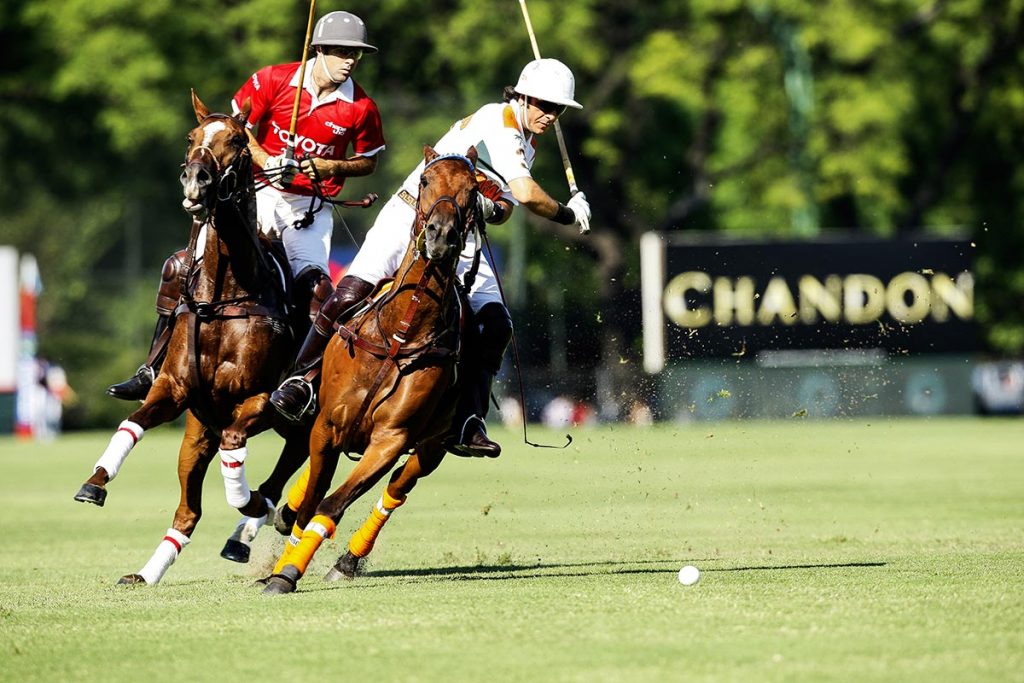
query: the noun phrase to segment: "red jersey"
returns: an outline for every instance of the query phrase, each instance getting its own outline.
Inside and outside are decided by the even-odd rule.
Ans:
[[[315,100],[311,77],[314,60],[309,60],[305,72],[306,86],[302,92],[296,129],[296,158],[317,157],[333,160],[345,159],[351,155],[372,156],[386,147],[379,112],[375,103],[351,77],[322,100]],[[287,146],[300,62],[265,67],[253,74],[233,97],[233,111],[238,112],[247,98],[251,100],[250,125],[256,128],[255,138],[271,156],[281,155]],[[294,194],[313,195],[311,180],[300,173],[287,190]],[[333,177],[323,180],[321,187],[328,196],[338,195],[346,178]],[[352,155],[347,152],[351,144]]]

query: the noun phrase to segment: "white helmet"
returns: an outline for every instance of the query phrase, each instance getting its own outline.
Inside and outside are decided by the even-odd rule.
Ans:
[[[582,105],[574,100],[574,92],[575,80],[571,70],[564,64],[558,60],[550,58],[545,58],[529,62],[524,68],[514,89],[517,93],[565,106],[582,109]]]

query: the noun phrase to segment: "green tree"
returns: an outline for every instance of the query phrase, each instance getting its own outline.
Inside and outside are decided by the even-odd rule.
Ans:
[[[715,231],[746,235],[806,236],[831,227],[884,236],[917,231],[970,234],[977,246],[978,310],[991,351],[1024,353],[1024,204],[1024,173],[1018,164],[1024,143],[1024,6],[1017,0],[833,0],[813,4],[794,0],[580,1],[529,0],[541,51],[572,66],[583,111],[567,114],[562,122],[579,184],[592,201],[595,231],[587,237],[535,217],[492,231],[512,267],[517,324],[534,361],[567,358],[601,373],[606,402],[637,385],[638,325],[632,295],[638,285],[637,238],[648,229]],[[42,315],[44,352],[64,362],[82,395],[98,396],[104,384],[137,365],[152,323],[152,300],[159,264],[186,236],[177,177],[183,136],[192,123],[188,91],[193,86],[213,109],[226,108],[229,97],[247,75],[263,64],[299,59],[308,4],[275,0],[195,0],[184,5],[166,0],[8,0],[0,9],[0,156],[0,198],[5,210],[1,241],[38,254],[47,288]],[[357,76],[381,105],[389,145],[378,173],[350,184],[349,191],[388,194],[450,122],[498,96],[532,54],[516,1],[383,0],[350,8],[366,18],[380,54],[364,58]],[[563,202],[568,196],[555,141],[545,136],[534,174]],[[124,411],[114,401],[91,401],[81,420],[109,422]],[[559,309],[569,318],[565,350],[551,350],[548,333]],[[345,215],[358,239],[375,212]]]

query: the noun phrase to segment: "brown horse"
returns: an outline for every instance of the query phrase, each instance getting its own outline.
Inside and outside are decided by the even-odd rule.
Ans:
[[[142,406],[128,417],[120,426],[75,499],[103,506],[109,484],[145,431],[172,420],[188,410],[185,432],[177,460],[181,496],[171,527],[141,572],[122,577],[119,583],[157,583],[189,540],[201,516],[202,484],[211,461],[219,453],[227,500],[259,528],[290,476],[302,465],[308,453],[308,429],[282,426],[267,398],[295,352],[295,338],[289,326],[284,279],[257,234],[255,212],[255,190],[245,122],[249,107],[236,117],[210,112],[193,91],[193,107],[199,125],[189,133],[182,180],[185,208],[193,217],[182,300],[179,304],[165,360]],[[275,470],[257,492],[250,491],[244,472],[248,438],[276,425],[287,440]],[[196,250],[204,234],[203,255],[198,259]]]
[[[473,147],[465,155],[438,155],[430,146],[424,148],[425,161],[410,243],[392,285],[346,325],[340,325],[325,352],[321,382],[321,408],[311,431],[308,483],[300,482],[296,524],[286,547],[263,591],[268,594],[291,593],[324,538],[332,535],[346,508],[391,470],[402,455],[413,449],[413,455],[395,475],[379,506],[385,516],[402,502],[417,478],[433,472],[444,456],[443,440],[449,430],[455,407],[453,382],[463,310],[455,287],[456,267],[470,231],[478,224],[477,208],[476,151]],[[363,454],[344,483],[325,499],[341,452]]]

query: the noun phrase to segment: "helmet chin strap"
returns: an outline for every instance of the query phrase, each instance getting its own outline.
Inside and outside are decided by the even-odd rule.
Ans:
[[[528,126],[528,105],[526,101],[527,96],[521,94],[517,100],[516,114],[518,122],[525,135],[528,142],[534,133]]]
[[[317,62],[322,65],[322,69],[327,78],[335,85],[339,85],[343,83],[345,79],[341,80],[336,80],[327,68],[326,64],[326,60],[323,52],[318,52],[317,58]]]

